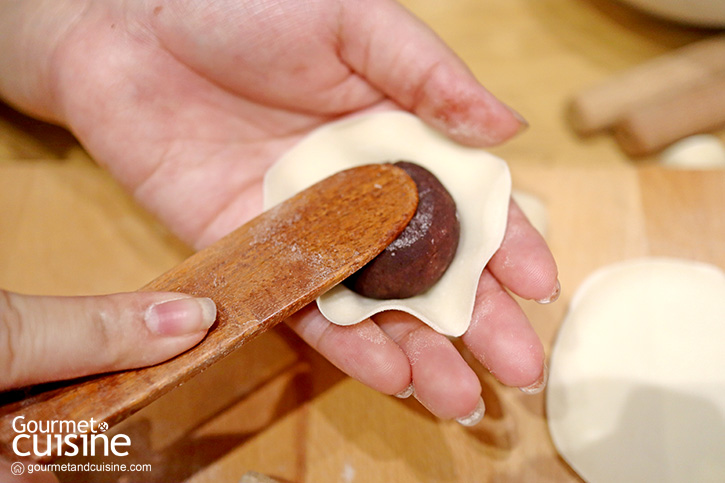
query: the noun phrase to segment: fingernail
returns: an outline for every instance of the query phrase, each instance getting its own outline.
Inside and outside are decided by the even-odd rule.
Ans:
[[[475,408],[469,415],[455,419],[458,423],[464,426],[470,427],[475,425],[479,423],[483,418],[485,414],[485,405],[483,399],[479,397],[479,400]]]
[[[413,382],[404,389],[395,395],[396,398],[405,399],[409,397],[413,394],[414,390]]]
[[[543,304],[548,304],[552,303],[558,299],[561,291],[561,286],[559,281],[557,278],[555,289],[553,293],[549,296],[542,299],[537,300],[538,303]]]
[[[545,389],[548,379],[548,364],[544,363],[542,372],[539,378],[531,385],[519,388],[523,393],[531,395],[539,393]]]
[[[520,113],[509,106],[506,106],[515,118],[519,121],[520,125],[518,132],[519,133],[523,132],[524,131],[529,127],[529,123],[528,122]]]
[[[145,322],[149,330],[153,333],[164,336],[179,336],[207,330],[212,326],[216,318],[216,306],[210,298],[181,298],[157,303],[150,306],[145,315]]]

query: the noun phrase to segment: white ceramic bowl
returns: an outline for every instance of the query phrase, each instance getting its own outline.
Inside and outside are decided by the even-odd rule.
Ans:
[[[708,27],[725,27],[725,0],[619,0],[622,2],[649,13],[657,16],[682,23]]]

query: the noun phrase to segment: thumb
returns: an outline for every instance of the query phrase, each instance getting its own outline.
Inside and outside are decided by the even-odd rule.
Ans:
[[[372,2],[345,2],[341,22],[341,56],[346,63],[403,108],[413,112],[431,125],[457,141],[474,146],[489,146],[498,144],[512,137],[527,125],[524,119],[512,109],[497,99],[478,82],[460,58],[428,27],[396,2],[388,0],[380,0]]]
[[[202,340],[216,318],[216,307],[209,298],[193,298],[185,294],[142,292],[98,296],[62,297],[29,296],[0,290],[0,391],[32,384],[79,377],[99,373],[148,366],[164,361],[192,347]]]

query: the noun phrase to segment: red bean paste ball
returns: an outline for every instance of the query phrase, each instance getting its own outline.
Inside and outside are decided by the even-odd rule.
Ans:
[[[459,241],[460,227],[454,200],[437,178],[425,168],[411,162],[399,161],[394,164],[403,169],[413,180],[417,187],[419,200],[416,212],[402,233],[378,256],[343,282],[345,286],[363,296],[376,299],[404,299],[423,293],[437,282],[443,275],[453,260]]]

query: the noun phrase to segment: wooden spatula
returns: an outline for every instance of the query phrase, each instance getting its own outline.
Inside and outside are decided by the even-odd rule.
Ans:
[[[17,416],[24,416],[24,421],[92,421],[96,428],[115,424],[297,311],[370,261],[398,236],[415,212],[418,198],[415,183],[400,168],[384,164],[364,166],[341,172],[324,180],[262,214],[211,246],[199,252],[143,288],[149,291],[176,291],[213,298],[218,308],[217,321],[205,339],[193,349],[165,363],[153,367],[0,394],[0,452],[12,461],[19,459],[13,448],[13,441],[17,435],[12,423]],[[30,438],[19,438],[16,448],[21,454],[30,453],[29,460],[49,460],[62,454],[62,447],[68,425],[57,425],[50,438],[40,437],[41,448],[32,449]],[[43,446],[48,438],[51,445]]]

